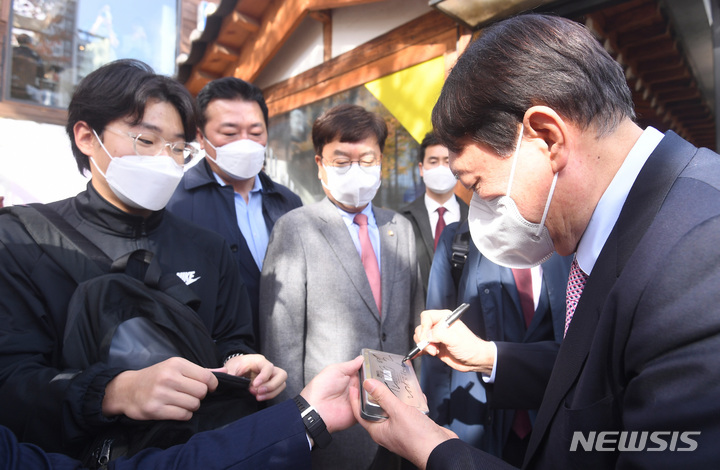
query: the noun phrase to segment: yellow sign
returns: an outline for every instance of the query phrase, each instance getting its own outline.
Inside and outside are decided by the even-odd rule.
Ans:
[[[368,83],[365,86],[389,111],[413,137],[419,144],[427,133],[432,130],[431,117],[431,112],[440,94],[445,77],[444,58],[442,56],[394,73]]]

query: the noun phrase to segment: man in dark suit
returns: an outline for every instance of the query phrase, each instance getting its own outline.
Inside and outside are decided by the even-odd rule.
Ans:
[[[469,213],[471,233],[483,256],[508,264],[536,263],[554,250],[563,255],[575,254],[568,287],[567,328],[533,430],[524,463],[525,468],[716,468],[720,435],[720,376],[717,352],[720,348],[720,288],[720,156],[708,149],[698,149],[673,133],[636,126],[631,95],[621,68],[583,26],[570,20],[540,15],[522,15],[494,25],[466,50],[451,71],[433,113],[434,130],[451,151],[451,167],[461,182],[475,192]],[[504,468],[506,464],[470,447],[399,402],[377,382],[368,380],[364,385],[391,417],[383,423],[362,422],[376,441],[425,468]],[[440,312],[427,312],[415,337],[428,336],[434,343],[425,350],[460,369],[471,370],[477,361],[476,339],[460,321],[447,328],[439,324]],[[522,368],[506,368],[519,385],[533,358]]]
[[[263,171],[268,135],[268,109],[260,89],[254,85],[234,77],[226,77],[209,82],[197,96],[198,112],[199,141],[207,156],[187,172],[167,206],[168,211],[222,235],[228,242],[248,293],[252,314],[255,350],[261,351],[259,340],[259,289],[260,275],[270,233],[277,219],[289,211],[302,205],[300,198],[288,188],[274,181]]]
[[[426,296],[428,290],[428,280],[434,253],[442,232],[446,225],[466,219],[468,208],[467,204],[454,194],[457,181],[449,168],[449,155],[447,147],[440,145],[433,133],[429,131],[424,138],[418,152],[418,167],[426,189],[425,193],[400,210],[400,213],[410,220],[412,224],[416,242],[416,249],[423,285],[423,292]]]

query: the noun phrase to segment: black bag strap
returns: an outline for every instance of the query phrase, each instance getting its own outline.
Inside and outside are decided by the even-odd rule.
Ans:
[[[111,268],[111,272],[119,272],[128,274],[137,279],[142,281],[147,285],[151,287],[158,288],[159,283],[162,273],[159,263],[151,251],[139,249],[125,254],[113,261]]]
[[[159,263],[151,251],[141,250],[130,252],[114,261],[92,242],[70,224],[58,213],[50,207],[40,204],[29,204],[21,206],[11,206],[0,209],[0,213],[10,213],[23,223],[26,230],[40,248],[58,264],[78,284],[89,279],[111,272],[125,272],[132,275],[128,267],[128,263],[138,270],[137,263],[147,264],[143,276],[132,276],[164,292],[197,311],[201,299],[176,275],[162,275]]]
[[[470,235],[468,223],[466,221],[459,225],[453,239],[451,247],[451,255],[450,259],[451,267],[451,273],[456,289],[458,288],[459,282],[469,251]]]
[[[64,219],[59,213],[48,206],[43,204],[30,204],[29,206],[33,207],[58,229],[59,232],[71,240],[78,248],[83,253],[89,258],[98,264],[103,270],[107,270],[107,267],[111,265],[112,261],[106,254],[91,241]]]
[[[143,282],[148,286],[161,290],[182,303],[196,310],[200,307],[200,299],[195,292],[184,283],[177,275],[171,274],[163,275],[162,269],[153,252],[140,249],[126,254],[120,257],[113,262],[111,268],[111,272],[121,272],[129,275]]]
[[[46,205],[38,204],[31,204],[22,206],[12,206],[2,209],[2,212],[10,213],[22,223],[25,229],[39,247],[60,266],[78,284],[86,280],[110,271],[112,260],[93,243],[73,227],[54,210]]]

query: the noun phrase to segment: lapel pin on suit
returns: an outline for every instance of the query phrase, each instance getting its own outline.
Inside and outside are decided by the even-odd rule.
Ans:
[[[394,237],[394,231],[390,230],[388,231],[388,235],[392,237],[393,235]]]

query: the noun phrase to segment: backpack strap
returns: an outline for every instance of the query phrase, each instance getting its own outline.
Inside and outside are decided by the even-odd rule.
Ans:
[[[25,229],[39,247],[65,271],[78,284],[86,280],[110,271],[112,260],[94,244],[64,219],[54,210],[46,205],[34,203],[22,206],[12,206],[2,209],[2,212],[10,213],[22,223]]]
[[[41,204],[29,204],[41,214],[62,234],[71,240],[78,248],[84,254],[95,262],[105,271],[107,271],[107,267],[112,263],[111,259],[91,241],[64,219],[60,214],[47,205]]]
[[[145,250],[138,250],[127,254],[114,261],[92,242],[70,224],[58,213],[46,205],[34,203],[22,206],[11,206],[0,209],[0,213],[10,213],[19,220],[39,247],[54,261],[78,284],[89,279],[111,272],[124,272],[152,287],[162,290],[181,302],[196,310],[199,308],[200,298],[174,274],[162,275],[160,266],[153,253]]]
[[[451,267],[451,273],[456,289],[458,288],[459,282],[469,251],[470,235],[468,223],[465,221],[458,227],[453,239],[451,247],[451,255],[450,259]]]
[[[195,310],[199,309],[200,299],[194,291],[190,288],[175,274],[163,274],[160,264],[153,252],[140,249],[121,256],[112,263],[111,271],[125,273],[141,281],[146,285],[163,291],[182,303],[189,306]]]
[[[142,249],[138,249],[121,256],[112,263],[111,271],[125,273],[141,281],[145,284],[154,288],[158,288],[160,278],[162,273],[159,263],[155,257],[153,252]]]

